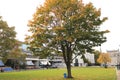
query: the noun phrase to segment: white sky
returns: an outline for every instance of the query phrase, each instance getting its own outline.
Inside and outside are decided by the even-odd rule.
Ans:
[[[18,33],[17,35],[17,39],[21,40],[19,41],[24,41],[25,36],[27,33],[28,26],[27,28],[28,20],[30,20],[31,19],[33,14],[36,10],[36,7],[41,4],[42,4],[44,0],[0,0],[0,17],[1,15],[6,22],[10,25],[8,26],[15,26],[16,28],[16,32]],[[119,36],[120,32],[119,28],[120,24],[119,20],[120,18],[120,9],[119,11],[120,5],[120,1],[118,0],[83,0],[85,3],[92,2],[95,7],[97,8],[101,8],[102,16],[104,17],[108,17],[108,20],[104,23],[103,24],[102,26],[101,24],[101,29],[104,30],[109,29],[107,30],[111,30],[109,31],[111,32],[106,35],[107,37],[107,42],[103,44],[102,45],[101,47],[103,51],[117,49],[120,47],[119,44],[120,46],[120,38]]]

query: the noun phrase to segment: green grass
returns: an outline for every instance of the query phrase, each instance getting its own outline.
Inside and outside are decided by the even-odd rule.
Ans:
[[[29,70],[25,71],[11,72],[6,72],[0,73],[0,80],[67,80],[63,78],[63,75],[65,71],[66,73],[66,69],[50,69],[46,70],[47,69],[43,70]],[[79,67],[77,68],[72,68],[72,74],[74,78],[72,79],[66,79],[69,80],[116,80],[116,72],[114,68],[107,68],[109,69],[101,68],[91,67],[83,68]]]

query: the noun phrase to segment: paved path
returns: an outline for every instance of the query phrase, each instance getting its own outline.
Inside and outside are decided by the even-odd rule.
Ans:
[[[120,70],[117,70],[117,80],[120,80]]]

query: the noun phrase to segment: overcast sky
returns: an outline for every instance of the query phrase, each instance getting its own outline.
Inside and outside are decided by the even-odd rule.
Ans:
[[[15,29],[18,34],[17,35],[17,39],[21,40],[19,41],[24,41],[25,36],[27,33],[27,28],[28,20],[32,19],[32,16],[35,11],[36,11],[36,7],[41,4],[42,4],[44,0],[0,0],[0,16],[2,16],[4,20],[8,22],[9,26],[15,26],[16,29]],[[101,47],[103,51],[116,49],[120,48],[120,38],[119,33],[120,35],[120,28],[119,30],[120,24],[119,20],[120,18],[120,9],[119,11],[120,5],[120,1],[118,0],[83,0],[84,3],[92,2],[95,7],[97,8],[101,8],[102,16],[103,17],[108,17],[108,20],[104,23],[101,25],[101,29],[104,30],[109,29],[107,30],[111,30],[109,31],[111,32],[106,35],[107,37],[107,42],[103,44],[102,45]]]

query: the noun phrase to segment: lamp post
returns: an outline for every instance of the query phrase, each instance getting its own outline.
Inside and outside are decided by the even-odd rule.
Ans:
[[[118,47],[117,59],[117,68],[120,69],[120,59],[119,61],[120,57],[120,52]],[[120,45],[119,46],[120,48]]]

